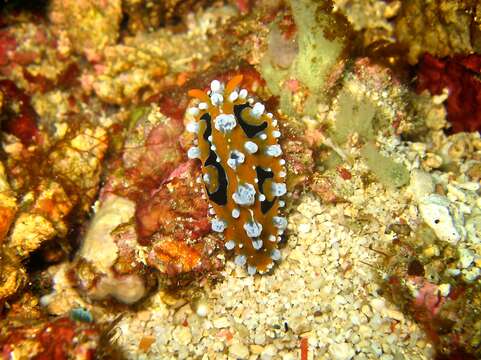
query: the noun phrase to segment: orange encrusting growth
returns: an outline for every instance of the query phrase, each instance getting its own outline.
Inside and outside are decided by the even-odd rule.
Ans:
[[[201,101],[197,106],[188,110],[194,121],[188,125],[188,130],[198,135],[188,154],[190,158],[199,158],[202,163],[202,178],[211,206],[210,213],[216,217],[211,221],[213,230],[224,233],[225,245],[227,249],[236,252],[235,262],[239,265],[247,264],[249,274],[268,271],[273,266],[273,260],[280,260],[280,254],[277,244],[286,226],[286,220],[278,215],[283,203],[279,198],[287,192],[283,181],[285,176],[284,163],[280,156],[282,152],[276,140],[280,135],[276,121],[271,114],[264,112],[264,106],[248,98],[246,89],[237,90],[243,76],[239,75],[232,78],[225,87],[219,81],[214,80],[208,93],[195,89],[189,91],[189,95]]]

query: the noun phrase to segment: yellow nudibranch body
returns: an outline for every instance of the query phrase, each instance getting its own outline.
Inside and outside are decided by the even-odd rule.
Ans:
[[[188,153],[189,158],[199,158],[202,164],[202,176],[200,180],[205,186],[205,191],[210,203],[209,212],[213,231],[223,233],[226,250],[235,252],[235,263],[240,266],[247,266],[247,272],[251,275],[268,271],[273,266],[273,262],[282,259],[277,245],[287,225],[287,220],[278,213],[285,204],[280,198],[286,193],[285,176],[285,161],[282,157],[282,150],[277,140],[281,135],[276,121],[271,113],[266,113],[264,105],[249,97],[246,90],[238,88],[242,80],[242,75],[234,76],[226,85],[217,80],[212,81],[208,93],[197,89],[189,91],[189,95],[201,101],[196,106],[188,109],[188,113],[194,120],[187,125],[187,130],[198,135]]]

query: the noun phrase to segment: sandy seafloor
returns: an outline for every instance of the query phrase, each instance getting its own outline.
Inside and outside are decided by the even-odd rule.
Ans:
[[[354,359],[431,359],[434,350],[422,330],[379,294],[378,272],[364,263],[376,263],[378,254],[368,250],[368,246],[381,247],[393,239],[385,234],[382,222],[375,221],[356,234],[346,227],[345,214],[365,206],[379,219],[390,219],[393,213],[403,208],[405,200],[397,191],[385,192],[378,186],[373,186],[365,193],[356,195],[358,204],[323,205],[311,194],[305,194],[289,218],[290,238],[282,252],[284,259],[271,275],[250,277],[229,262],[225,271],[225,280],[206,291],[200,317],[188,303],[172,310],[155,294],[148,306],[139,313],[126,316],[120,321],[114,335],[115,342],[132,359],[163,358],[167,359],[186,358],[217,359],[300,359],[300,337],[307,337],[309,345],[308,359],[350,359],[355,355]],[[147,354],[139,356],[139,344],[145,336],[152,336],[154,341]]]

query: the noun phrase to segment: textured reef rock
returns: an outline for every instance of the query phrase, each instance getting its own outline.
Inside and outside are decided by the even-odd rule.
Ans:
[[[143,33],[131,38],[126,38],[125,43],[107,47],[101,59],[94,67],[94,72],[82,75],[82,84],[87,91],[94,91],[99,98],[108,103],[115,104],[126,104],[146,101],[166,88],[177,85],[182,86],[188,78],[188,74],[200,68],[208,67],[213,56],[218,56],[224,51],[221,47],[223,40],[219,32],[215,31],[217,27],[224,25],[234,14],[231,9],[223,8],[224,10],[215,13],[211,10],[203,14],[189,16],[187,24],[188,28],[185,32],[175,33],[169,29],[160,29],[152,33]],[[203,42],[209,42],[209,46],[198,46]]]
[[[473,8],[473,1],[432,1],[410,0],[403,1],[398,20],[396,18],[396,35],[399,42],[409,48],[407,56],[410,63],[416,63],[420,56],[427,52],[439,57],[443,57],[452,54],[466,54],[473,51],[472,36],[472,29],[476,29],[475,20],[476,15]]]
[[[94,358],[100,337],[99,331],[94,325],[85,323],[76,322],[67,318],[58,318],[54,320],[3,320],[0,329],[0,348],[4,357],[9,358],[28,359],[26,358],[45,359],[51,359],[55,358],[60,360],[73,358],[81,360],[89,360]]]
[[[430,53],[435,56],[442,57],[454,54],[467,54],[480,49],[480,43],[479,36],[481,28],[478,15],[481,8],[479,2],[470,0],[456,1],[445,0],[439,1],[410,0],[404,1],[353,0],[334,0],[335,10],[346,17],[354,29],[359,35],[359,39],[364,46],[364,51],[384,58],[383,60],[389,63],[402,62],[406,60],[411,64],[415,64],[424,53]]]
[[[5,168],[1,162],[0,165],[0,245],[3,243],[5,238],[14,219],[15,214],[17,210],[17,200],[14,193],[11,188],[6,175]]]
[[[213,0],[191,0],[187,1],[181,0],[156,1],[150,0],[122,0],[122,9],[127,19],[127,28],[132,34],[151,31],[169,23],[177,23],[181,17],[189,13],[209,4]]]
[[[20,260],[12,251],[5,247],[0,247],[0,309],[2,308],[5,301],[9,298],[21,290],[27,282],[27,276],[25,271],[20,262]]]
[[[106,46],[114,44],[118,38],[121,18],[122,14],[121,0],[108,1],[90,0],[80,2],[68,0],[55,0],[50,2],[48,16],[53,26],[54,31],[61,36],[67,36],[70,41],[75,52],[80,55],[84,55],[90,60],[95,60]]]
[[[70,115],[68,124],[57,122],[54,127],[48,125],[48,119],[39,117],[32,105],[30,97],[10,80],[1,80],[0,89],[5,97],[2,113],[2,126],[3,132],[2,151],[7,156],[2,167],[2,214],[2,238],[9,232],[9,236],[1,240],[5,245],[13,250],[22,258],[26,258],[45,243],[54,238],[62,239],[66,237],[69,229],[69,216],[86,214],[97,191],[97,186],[100,179],[100,164],[107,147],[106,131],[101,127],[93,125],[83,116]]]
[[[157,105],[141,109],[133,119],[119,159],[114,164],[102,190],[96,212],[90,224],[77,257],[76,279],[91,297],[101,299],[110,295],[123,302],[132,303],[144,296],[153,283],[149,279],[149,267],[155,268],[162,274],[169,276],[205,270],[213,266],[215,259],[210,257],[214,246],[213,239],[202,239],[211,230],[206,218],[207,206],[194,185],[198,172],[191,162],[186,162],[182,150],[177,143],[184,128],[179,119],[168,117],[161,113]],[[119,291],[123,286],[131,292]],[[106,247],[106,240],[110,245]]]
[[[17,86],[25,90],[30,94],[37,91],[44,92],[52,89],[57,86],[67,86],[78,69],[75,63],[75,59],[72,55],[72,46],[70,40],[64,35],[55,36],[52,31],[42,19],[33,19],[29,22],[21,18],[17,21],[11,21],[13,25],[0,29],[0,74],[14,81]]]

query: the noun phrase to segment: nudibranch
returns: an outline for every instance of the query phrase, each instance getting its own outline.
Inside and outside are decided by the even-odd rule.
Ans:
[[[199,89],[189,90],[189,96],[198,99],[199,103],[186,111],[194,120],[187,125],[187,130],[197,135],[193,145],[188,151],[188,157],[200,159],[202,166],[202,177],[198,180],[204,184],[206,196],[209,200],[209,214],[212,218],[211,222],[212,230],[223,234],[226,249],[235,253],[235,263],[240,266],[247,266],[247,272],[251,275],[268,271],[282,257],[278,245],[287,225],[287,220],[279,214],[285,203],[281,198],[286,192],[285,178],[286,174],[285,165],[278,139],[281,135],[277,122],[272,113],[265,112],[265,106],[248,95],[247,89],[239,89],[243,75],[234,76],[226,85],[217,80],[213,80],[207,93]]]

